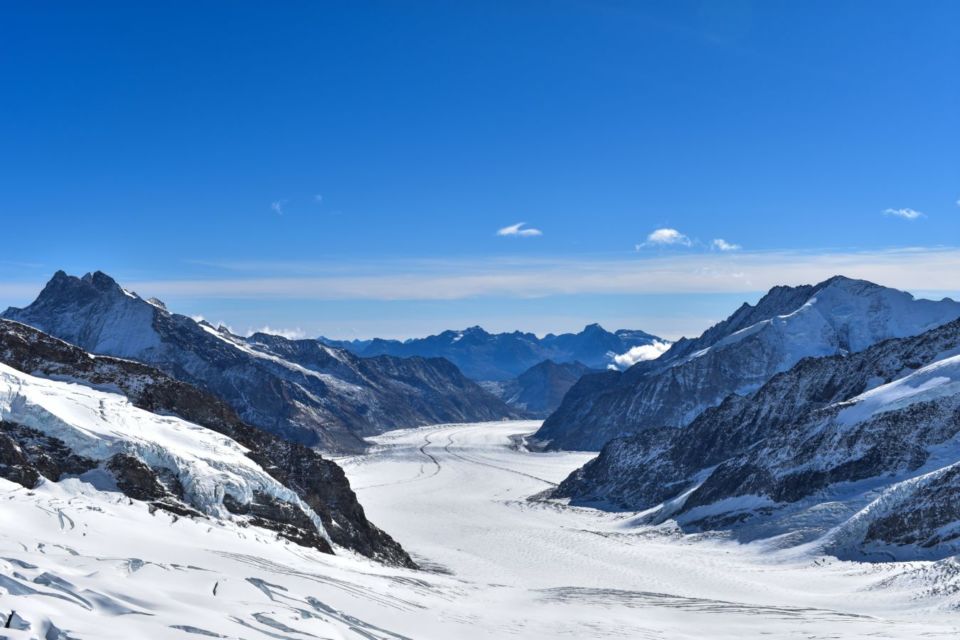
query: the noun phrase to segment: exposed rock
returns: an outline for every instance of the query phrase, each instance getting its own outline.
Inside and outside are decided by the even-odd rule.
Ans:
[[[76,455],[62,442],[22,425],[0,420],[0,476],[29,488],[33,488],[39,480],[41,476],[55,481],[66,475],[79,475],[99,466],[95,460]]]
[[[241,503],[228,494],[224,496],[223,504],[233,514],[250,516],[250,524],[257,527],[274,531],[281,537],[300,545],[312,547],[327,553],[332,553],[332,549],[327,541],[317,530],[312,520],[297,506],[277,499],[261,492],[255,492],[253,502]]]
[[[168,492],[158,480],[157,475],[153,470],[140,460],[132,456],[124,454],[116,454],[106,462],[106,468],[112,472],[116,480],[117,486],[122,490],[124,494],[136,500],[149,501],[157,500],[168,496]]]

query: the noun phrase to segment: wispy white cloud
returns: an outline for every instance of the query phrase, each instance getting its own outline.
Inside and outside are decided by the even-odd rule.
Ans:
[[[711,246],[721,251],[736,251],[742,248],[741,245],[727,242],[727,241],[721,238],[717,238],[712,240]]]
[[[663,246],[672,245],[691,246],[692,242],[689,237],[672,228],[659,228],[650,233],[644,243],[636,245],[637,250],[650,246]]]
[[[528,298],[584,294],[717,293],[759,292],[780,284],[792,285],[814,283],[841,274],[907,290],[956,291],[960,280],[960,249],[943,247],[868,251],[793,252],[789,251],[675,254],[635,258],[522,259],[514,258],[460,260],[394,261],[316,265],[308,272],[303,264],[289,270],[275,269],[271,276],[269,263],[254,263],[249,270],[230,271],[231,277],[203,280],[164,280],[128,282],[124,285],[145,295],[164,298],[299,299],[328,300],[450,300],[489,296]]]
[[[526,222],[521,222],[505,227],[498,230],[496,235],[501,236],[533,237],[542,235],[542,231],[535,228],[525,228]]]
[[[315,194],[313,197],[314,202],[318,204],[322,204],[323,200],[323,195],[321,194]]]
[[[897,217],[909,220],[915,220],[922,217],[926,217],[924,213],[910,208],[901,208],[897,209],[889,208],[884,210],[884,215]]]
[[[285,206],[288,201],[287,199],[280,199],[272,202],[270,206],[272,211],[273,211],[278,215],[283,215]]]
[[[626,369],[639,362],[651,360],[658,358],[669,349],[672,343],[664,341],[655,340],[652,344],[633,347],[628,352],[614,356],[614,362],[611,368],[622,369]]]

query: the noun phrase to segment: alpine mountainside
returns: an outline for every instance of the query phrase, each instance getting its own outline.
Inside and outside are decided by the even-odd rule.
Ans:
[[[335,341],[320,337],[324,343],[348,349],[361,356],[387,355],[400,356],[443,357],[456,364],[465,375],[474,380],[499,381],[514,379],[530,368],[548,359],[558,363],[579,362],[594,369],[604,369],[614,363],[614,356],[624,354],[634,347],[652,344],[660,339],[643,331],[629,330],[607,331],[598,324],[590,324],[579,333],[551,334],[538,338],[535,334],[519,332],[492,334],[477,326],[460,331],[450,330],[424,338],[403,341],[378,339],[354,341]]]
[[[0,476],[31,489],[43,480],[56,482],[67,476],[80,476],[98,487],[121,492],[156,509],[182,516],[216,519],[227,518],[272,532],[295,543],[332,553],[332,544],[389,564],[414,566],[406,552],[389,536],[368,521],[341,467],[306,446],[292,443],[244,423],[230,407],[216,397],[146,365],[129,360],[93,355],[28,326],[0,319]]]
[[[577,361],[558,363],[551,360],[546,360],[528,369],[516,378],[508,381],[481,383],[484,387],[502,399],[509,405],[535,418],[544,418],[556,409],[569,389],[584,375],[596,371]]]
[[[450,362],[437,358],[358,357],[346,351],[323,345],[314,340],[291,340],[261,333],[243,339],[224,328],[168,311],[160,301],[144,299],[122,288],[102,271],[77,278],[58,271],[31,305],[23,309],[7,308],[3,316],[32,326],[93,353],[133,359],[152,365],[171,376],[210,391],[228,403],[245,422],[298,443],[339,452],[356,452],[366,448],[362,437],[397,428],[445,422],[495,420],[514,416],[513,410],[461,374]]]
[[[686,426],[708,408],[718,405],[730,394],[746,395],[756,390],[776,374],[785,371],[804,358],[857,352],[885,339],[915,335],[960,317],[960,303],[947,299],[939,301],[917,300],[907,293],[860,280],[838,276],[816,285],[772,288],[755,306],[746,304],[695,340],[681,339],[657,359],[640,362],[623,372],[611,371],[585,376],[567,393],[560,407],[549,417],[531,441],[549,449],[598,450],[609,440],[651,430]]]
[[[788,535],[780,541],[798,543],[819,538],[826,549],[840,556],[879,559],[939,558],[960,552],[960,356],[960,323],[959,319],[914,337],[887,340],[857,353],[805,359],[786,372],[777,375],[748,397],[730,396],[716,408],[708,409],[684,429],[658,429],[610,442],[598,457],[571,475],[551,495],[576,502],[645,511],[643,519],[657,523],[671,518],[691,530],[730,529],[747,539]]]

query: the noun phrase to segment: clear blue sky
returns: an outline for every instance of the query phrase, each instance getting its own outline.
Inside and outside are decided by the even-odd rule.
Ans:
[[[695,333],[776,282],[795,284],[841,271],[935,296],[960,289],[960,2],[786,2],[364,2],[7,2],[0,6],[0,217],[5,241],[0,259],[0,306],[26,303],[54,270],[105,270],[144,295],[160,295],[172,308],[245,330],[265,325],[310,334],[404,336],[479,323],[492,329],[567,330],[591,321],[666,334]],[[524,221],[513,236],[496,233]]]

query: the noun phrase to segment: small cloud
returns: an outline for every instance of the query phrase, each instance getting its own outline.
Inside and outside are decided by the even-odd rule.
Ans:
[[[287,199],[281,199],[271,203],[270,208],[278,215],[283,215],[285,206],[288,201]]]
[[[897,209],[889,208],[883,211],[884,215],[898,217],[909,220],[914,220],[925,216],[925,214],[911,208],[901,208]]]
[[[543,235],[541,230],[534,228],[523,228],[526,224],[525,221],[499,229],[497,232],[496,236],[507,236],[530,237],[539,236]]]
[[[712,247],[721,251],[734,251],[738,250],[742,248],[739,244],[730,243],[721,238],[717,238],[712,240]]]
[[[614,356],[614,363],[610,368],[622,369],[626,369],[639,362],[657,359],[671,347],[672,343],[664,341],[655,341],[650,344],[637,346],[632,348],[626,353]]]
[[[322,204],[323,200],[323,195],[321,194],[315,194],[313,197],[314,202],[317,204]]]
[[[688,247],[692,245],[691,239],[677,230],[670,228],[661,228],[655,230],[648,235],[646,242],[636,245],[635,249],[639,250],[645,247],[650,246],[680,245]]]
[[[274,328],[267,325],[262,326],[262,327],[249,331],[247,335],[249,336],[257,333],[261,333],[278,336],[292,340],[301,339],[305,337],[305,332],[299,328],[287,329]]]

